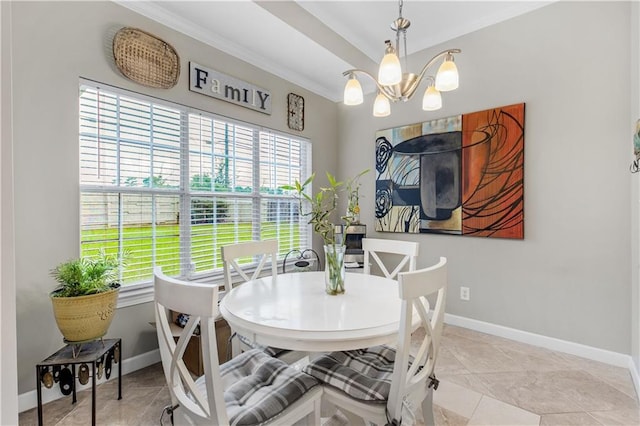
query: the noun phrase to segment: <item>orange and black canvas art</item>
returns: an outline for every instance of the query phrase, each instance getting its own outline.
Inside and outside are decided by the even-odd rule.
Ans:
[[[375,199],[376,231],[388,232],[433,233],[517,239],[524,239],[524,103],[497,108],[378,131],[376,135],[376,195]]]

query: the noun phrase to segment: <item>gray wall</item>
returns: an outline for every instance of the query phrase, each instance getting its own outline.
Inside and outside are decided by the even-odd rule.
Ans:
[[[13,6],[13,122],[15,153],[15,237],[18,344],[18,376],[20,393],[34,389],[33,369],[35,364],[59,348],[63,342],[54,322],[48,294],[55,286],[48,273],[57,263],[79,255],[78,86],[80,77],[94,80],[286,132],[286,95],[291,91],[305,97],[305,130],[300,134],[313,142],[313,169],[335,171],[337,146],[337,111],[334,103],[183,35],[179,34],[113,3],[103,2],[15,2]],[[174,88],[167,90],[149,89],[127,80],[115,68],[109,52],[112,34],[122,26],[140,27],[172,44],[182,58],[180,80]],[[188,91],[188,60],[193,61],[271,90],[273,114],[269,116]],[[123,337],[124,359],[157,348],[155,333],[148,323],[153,319],[152,305],[148,303],[118,310],[108,335]]]
[[[0,285],[0,342],[2,349],[0,356],[0,423],[4,425],[18,424],[18,414],[17,376],[16,367],[17,359],[16,346],[16,320],[14,258],[13,180],[11,104],[11,59],[10,55],[11,25],[11,8],[9,3],[0,1],[0,142]]]
[[[370,225],[369,236],[406,239],[421,242],[419,265],[434,264],[441,255],[449,258],[450,284],[447,313],[627,354],[631,354],[631,232],[629,167],[632,129],[630,122],[630,3],[560,2],[462,37],[411,57],[412,68],[418,69],[435,53],[448,47],[459,47],[464,52],[456,57],[461,83],[459,90],[443,94],[444,109],[433,113],[421,111],[421,93],[406,104],[392,106],[392,115],[379,120],[371,116],[372,95],[359,107],[340,107],[340,158],[349,159],[340,163],[341,177],[364,168],[374,169],[374,135],[376,130],[522,102],[526,102],[525,121],[525,239],[521,241],[426,234],[419,235],[375,233]],[[362,221],[374,224],[374,173],[363,179]],[[469,286],[471,301],[459,300],[459,286]]]
[[[631,326],[631,353],[636,372],[640,372],[640,289],[639,266],[638,262],[640,249],[640,174],[634,174],[630,176],[631,182],[630,202],[631,218],[630,230],[632,237],[630,270],[631,274],[631,301],[632,305]],[[631,62],[631,101],[630,105],[631,113],[630,119],[632,128],[635,128],[635,123],[640,117],[640,75],[640,4],[633,2],[631,6],[631,50],[630,54]]]

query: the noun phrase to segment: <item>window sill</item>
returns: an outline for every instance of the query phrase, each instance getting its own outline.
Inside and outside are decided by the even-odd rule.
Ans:
[[[146,303],[153,302],[154,298],[153,280],[148,282],[140,283],[123,286],[120,290],[119,295],[117,308],[122,308]],[[216,285],[222,285],[222,273],[216,274],[208,274],[193,278],[191,281]],[[224,295],[224,290],[219,293],[220,298]]]
[[[153,281],[132,284],[121,287],[119,294],[117,309],[145,303],[153,302],[154,298],[154,294]],[[222,271],[203,273],[192,276],[188,281],[203,283],[214,285],[223,286],[223,275]],[[243,282],[234,270],[232,281],[235,282]],[[270,268],[268,265],[264,267],[262,275],[269,275]],[[252,267],[245,270],[251,276],[256,268]],[[225,292],[222,288],[218,295],[221,300]],[[282,263],[279,262],[277,270],[282,271]],[[293,264],[293,260],[287,263]]]
[[[121,308],[145,303],[152,302],[154,298],[154,291],[152,281],[147,283],[143,283],[125,286],[120,289],[117,308]]]

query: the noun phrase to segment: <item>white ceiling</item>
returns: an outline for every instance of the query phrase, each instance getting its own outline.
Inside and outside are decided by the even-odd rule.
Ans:
[[[389,25],[398,17],[398,1],[250,1],[246,0],[226,1],[134,1],[116,0],[117,3],[318,94],[334,101],[341,100],[345,81],[342,73],[349,68],[361,68],[373,74],[377,73],[377,64],[384,53],[384,40],[396,38]],[[434,1],[405,0],[402,15],[412,22],[407,32],[407,48],[409,54],[425,49],[479,29],[530,11],[550,3],[549,1]],[[364,85],[365,91],[374,89],[374,85]]]

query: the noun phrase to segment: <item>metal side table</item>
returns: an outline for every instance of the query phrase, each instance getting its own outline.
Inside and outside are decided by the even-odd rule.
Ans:
[[[38,411],[38,424],[43,426],[42,399],[42,384],[47,388],[53,387],[54,383],[59,383],[61,391],[64,395],[73,394],[72,403],[76,403],[76,380],[83,385],[88,383],[90,376],[92,380],[92,426],[96,424],[95,408],[96,404],[96,389],[97,379],[101,378],[103,373],[108,380],[110,376],[113,362],[119,364],[118,371],[118,400],[122,399],[122,391],[121,384],[122,368],[121,359],[122,351],[120,338],[99,340],[79,344],[69,344],[39,363],[36,368]],[[89,365],[93,366],[89,372]]]

